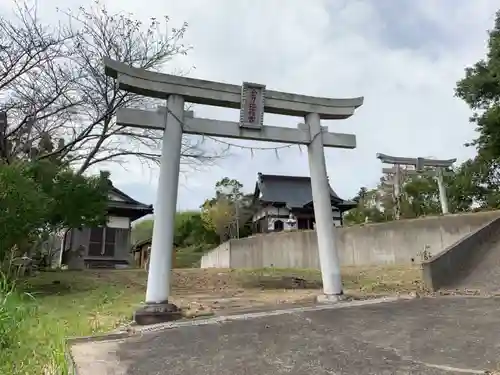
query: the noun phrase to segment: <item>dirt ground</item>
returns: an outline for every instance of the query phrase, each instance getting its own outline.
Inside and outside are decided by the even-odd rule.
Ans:
[[[183,309],[187,317],[203,315],[228,313],[294,304],[310,304],[320,292],[322,286],[320,272],[316,270],[292,269],[241,269],[237,270],[221,269],[173,269],[171,301]],[[27,289],[49,304],[55,303],[73,306],[73,297],[79,296],[87,301],[93,306],[108,306],[118,312],[133,311],[144,299],[147,277],[146,272],[140,268],[129,270],[98,270],[46,272],[33,279]],[[346,295],[355,299],[361,299],[422,291],[419,267],[347,267],[342,269],[343,282]]]
[[[192,270],[174,270],[173,279],[172,300],[179,306],[185,309],[187,314],[196,315],[213,312],[217,314],[254,310],[259,310],[269,307],[284,305],[313,303],[315,298],[319,294],[322,287],[320,271],[312,270],[288,269],[229,270],[215,269],[194,269]],[[373,298],[383,296],[416,292],[421,292],[423,288],[418,267],[349,267],[342,269],[345,292],[349,298],[358,299]]]

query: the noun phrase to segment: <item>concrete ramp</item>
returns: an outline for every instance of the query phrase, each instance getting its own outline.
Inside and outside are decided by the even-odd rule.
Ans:
[[[478,259],[475,260],[468,272],[464,272],[462,277],[454,283],[450,285],[453,289],[468,290],[476,290],[486,294],[500,294],[500,234],[496,233],[495,235],[482,245],[483,248]]]
[[[424,282],[430,290],[435,291],[442,289],[466,291],[476,291],[482,294],[495,294],[500,293],[500,218],[497,218],[458,241],[422,264]]]

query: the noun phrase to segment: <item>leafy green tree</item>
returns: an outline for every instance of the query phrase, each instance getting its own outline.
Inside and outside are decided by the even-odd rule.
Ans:
[[[219,242],[219,237],[214,231],[206,229],[201,218],[201,213],[197,211],[186,211],[182,212],[177,212],[175,218],[174,242],[177,247],[175,264],[177,268],[188,268],[196,266],[205,252],[217,246]],[[144,220],[134,225],[132,232],[133,243],[148,239],[151,239],[152,235],[154,220]]]
[[[131,240],[133,244],[135,244],[152,238],[153,229],[154,221],[153,219],[145,219],[138,222],[134,223],[131,234]]]
[[[0,220],[0,261],[4,260],[5,256],[13,252],[31,252],[36,244],[45,239],[47,235],[65,227],[77,227],[104,224],[107,204],[107,193],[109,189],[109,180],[106,174],[96,177],[83,177],[68,169],[62,169],[58,170],[51,165],[40,165],[36,162],[26,161],[9,164],[0,164],[0,210],[2,214]]]
[[[243,186],[238,180],[234,179],[230,179],[227,177],[225,177],[219,181],[215,183],[216,198],[220,198],[223,197],[230,201],[240,200],[243,196],[242,190]]]
[[[54,149],[63,146],[63,141],[59,141],[57,147],[55,146],[48,133],[43,133],[36,145],[30,144],[27,156],[29,163],[25,161],[27,168],[35,182],[37,182],[45,194],[52,199],[46,217],[51,230],[56,230],[62,227],[73,227],[101,225],[105,223],[109,189],[111,185],[109,179],[109,172],[101,172],[99,176],[84,176],[76,172],[66,164],[65,156],[52,153]]]
[[[473,111],[473,115],[470,120],[477,126],[478,137],[467,145],[475,146],[481,156],[490,159],[496,159],[500,158],[500,10],[496,14],[493,30],[489,30],[488,51],[485,58],[478,61],[471,67],[465,68],[465,77],[457,82],[456,91],[456,95],[467,103]]]
[[[425,174],[407,176],[402,187],[403,195],[401,201],[401,212],[402,218],[412,218],[429,215],[436,215],[441,212],[441,208],[439,198],[439,193],[437,183],[433,177]]]
[[[24,247],[32,236],[38,234],[45,224],[45,216],[51,204],[50,199],[42,190],[40,186],[32,178],[30,173],[24,165],[0,165],[0,212],[3,212],[0,216],[0,263],[17,247]]]
[[[48,223],[53,230],[65,227],[97,226],[105,223],[107,206],[108,201],[107,196],[110,186],[109,177],[109,173],[103,173],[99,176],[86,177],[78,174],[68,167],[59,167],[48,160],[42,160],[29,163],[27,168],[35,182],[39,185],[41,189],[50,199],[50,203],[46,216]]]
[[[202,207],[201,217],[205,228],[210,231],[214,231],[219,237],[221,243],[229,238],[231,224],[234,220],[235,216],[235,207],[232,201],[220,196],[217,200],[207,200]]]
[[[347,225],[360,224],[367,222],[379,222],[387,220],[387,212],[392,213],[390,209],[387,211],[381,210],[382,205],[379,198],[378,189],[369,189],[362,186],[354,198],[353,196],[353,201],[357,202],[357,207],[348,211],[344,216],[344,221]]]
[[[471,210],[474,203],[481,205],[486,200],[485,198],[488,194],[488,190],[482,182],[487,174],[487,166],[483,165],[479,158],[475,158],[466,161],[454,169],[454,176],[445,176],[445,180],[447,188],[447,194],[450,212],[467,212]]]
[[[450,201],[457,211],[472,210],[473,203],[481,209],[487,209],[500,208],[500,193],[498,188],[500,185],[500,170],[497,159],[489,159],[480,154],[474,158],[466,161],[456,169],[454,179],[449,182],[450,197]]]
[[[184,247],[196,245],[213,244],[217,244],[219,240],[217,234],[213,231],[206,229],[201,218],[201,213],[197,211],[185,211],[181,212],[177,212],[175,218],[174,242],[180,247]],[[152,238],[154,219],[146,219],[135,224],[132,231],[132,242],[135,243]]]
[[[471,122],[475,124],[478,136],[466,145],[475,147],[479,156],[464,163],[457,174],[463,185],[454,188],[458,196],[470,200],[470,196],[482,208],[500,208],[500,199],[498,191],[500,186],[500,170],[499,166],[500,160],[500,11],[497,11],[493,28],[488,32],[489,36],[486,56],[470,67],[465,68],[465,77],[457,82],[455,94],[467,103],[473,112]]]
[[[235,237],[236,233],[239,237],[251,234],[251,227],[247,224],[253,212],[252,199],[253,201],[253,194],[244,194],[242,191],[243,185],[237,180],[225,177],[215,184],[215,196],[205,201],[201,207],[201,215],[205,228],[216,232],[220,236],[221,242],[231,237]]]
[[[45,132],[36,144],[27,141],[20,147],[23,151],[9,158],[0,159],[0,182],[2,193],[0,203],[3,223],[0,228],[0,236],[2,240],[0,254],[2,262],[6,255],[16,251],[32,253],[40,243],[44,241],[50,234],[67,227],[76,228],[83,226],[92,226],[104,224],[106,216],[108,191],[110,187],[109,173],[102,172],[100,176],[86,177],[78,174],[67,166],[63,159],[54,155],[43,157],[54,150],[54,146],[50,138]]]
[[[194,211],[184,211],[176,214],[175,223],[175,243],[182,247],[193,246],[208,244],[217,244],[219,240],[215,231],[207,229],[204,225],[200,212]]]

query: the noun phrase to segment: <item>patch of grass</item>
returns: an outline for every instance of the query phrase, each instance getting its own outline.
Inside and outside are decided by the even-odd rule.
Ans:
[[[64,340],[68,337],[85,336],[107,332],[131,320],[133,311],[144,299],[146,283],[146,272],[141,269],[123,270],[100,270],[44,272],[19,284],[16,291],[9,295],[8,304],[4,304],[5,314],[0,316],[7,316],[11,319],[7,329],[12,329],[15,345],[11,344],[10,349],[0,349],[0,374],[61,375],[66,373]],[[265,269],[241,270],[215,269],[178,269],[173,271],[173,287],[172,294],[174,298],[204,295],[223,295],[231,298],[237,290],[239,299],[243,296],[242,291],[264,293],[268,290],[275,294],[290,287],[290,278],[306,279],[306,288],[321,288],[320,271],[296,269]],[[346,291],[367,295],[390,294],[399,291],[405,292],[418,289],[420,285],[419,268],[386,267],[366,268],[349,267],[342,270]],[[2,327],[0,321],[0,340]]]
[[[144,295],[144,278],[143,272],[131,274],[126,277],[114,277],[118,271],[110,271],[111,274],[104,277],[98,272],[44,272],[18,286],[17,296],[21,296],[25,293],[30,293],[33,297],[18,304],[27,308],[29,312],[22,317],[22,328],[18,333],[19,347],[9,352],[2,352],[0,363],[0,374],[32,374],[57,375],[66,374],[67,370],[65,358],[65,337],[84,336],[107,332],[124,322],[130,320],[133,307],[139,304]],[[140,279],[138,283],[133,280]]]
[[[35,307],[33,303],[33,299],[27,294],[18,292],[15,288],[15,284],[10,281],[4,275],[0,273],[0,373],[4,374],[17,373],[22,373],[24,365],[10,359],[17,358],[23,355],[31,356],[29,343],[26,339],[30,331],[25,322],[29,320],[32,316],[36,315]]]
[[[23,299],[23,295],[19,294],[15,289],[15,285],[7,280],[4,276],[0,274],[0,352],[14,350],[19,346],[19,338],[23,325],[22,326],[23,320],[30,314],[29,304]]]

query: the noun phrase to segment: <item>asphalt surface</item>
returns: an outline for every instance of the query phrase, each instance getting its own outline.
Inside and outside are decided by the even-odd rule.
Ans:
[[[240,317],[236,320],[193,326],[184,326],[132,336],[126,339],[84,343],[73,346],[72,351],[80,375],[118,374],[123,375],[146,375],[161,374],[186,375],[305,374],[478,374],[500,367],[500,298],[458,297],[441,297],[397,301],[369,305],[313,311],[309,310],[258,316]]]

